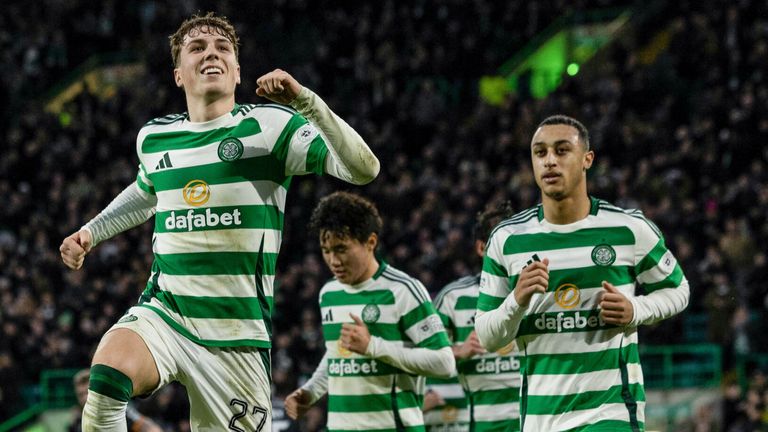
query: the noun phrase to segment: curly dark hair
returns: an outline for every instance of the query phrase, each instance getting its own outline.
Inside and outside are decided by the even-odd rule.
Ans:
[[[194,15],[183,22],[176,32],[169,37],[172,58],[175,67],[179,67],[180,54],[184,38],[188,33],[191,36],[196,36],[196,31],[223,36],[229,40],[232,44],[234,49],[235,58],[239,59],[239,41],[234,27],[225,16],[216,16],[213,12],[209,12],[204,15]]]
[[[501,222],[501,221],[510,217],[514,214],[514,211],[510,201],[507,200],[494,203],[490,203],[485,209],[477,214],[476,221],[473,229],[475,240],[486,242],[493,228]]]
[[[383,223],[376,206],[369,200],[357,194],[339,191],[331,194],[321,199],[313,211],[308,225],[311,232],[318,234],[329,232],[341,236],[348,236],[361,242],[366,242],[372,233],[380,234]]]

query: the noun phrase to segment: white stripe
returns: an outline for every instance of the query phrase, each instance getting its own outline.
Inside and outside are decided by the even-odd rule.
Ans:
[[[438,407],[424,413],[424,424],[430,427],[427,429],[431,432],[447,431],[445,432],[463,432],[469,430],[469,423],[470,417],[468,409],[460,409],[455,411],[455,419],[453,413],[447,422],[444,416],[446,415],[443,411],[443,407]]]
[[[248,339],[268,341],[269,337],[263,320],[216,319],[202,318],[190,318],[184,317],[167,309],[158,299],[153,298],[149,304],[161,310],[195,336],[201,339],[222,341]]]
[[[201,231],[164,233],[156,233],[155,252],[159,254],[216,252],[258,252],[263,240],[263,253],[278,253],[282,238],[282,233],[278,230],[252,229],[233,229],[228,230]]]
[[[550,375],[528,375],[528,394],[531,396],[558,396],[566,394],[574,394],[595,391],[605,391],[612,387],[622,385],[621,374],[620,369],[612,369],[574,374]],[[629,384],[642,384],[642,371],[640,365],[635,363],[627,365]]]
[[[468,387],[472,392],[504,389],[509,388],[520,388],[521,384],[521,377],[519,372],[513,372],[511,373],[480,375],[465,375],[462,377],[465,381]]]
[[[514,403],[487,405],[475,405],[474,407],[475,421],[499,421],[519,418],[520,412],[519,403]]]
[[[356,412],[352,413],[348,412],[344,412],[328,411],[328,417],[327,428],[333,430],[364,430],[388,428],[389,427],[394,428],[395,424],[394,419],[394,414],[390,411],[382,411]]]
[[[499,298],[505,298],[511,291],[514,287],[509,287],[509,279],[502,277],[493,275],[487,272],[483,272],[481,280],[482,293],[488,295]]]
[[[158,283],[163,290],[170,291],[175,295],[221,297],[257,297],[256,285],[252,275],[183,275],[185,276],[161,274],[158,279]],[[275,277],[274,275],[264,275],[262,279],[264,294],[272,297]]]
[[[511,268],[506,268],[510,275],[519,274],[535,252],[542,259],[547,258],[551,261],[548,267],[549,271],[558,270],[568,270],[578,268],[592,267],[596,266],[591,257],[594,246],[581,247],[535,251],[531,251],[515,254],[505,255],[503,259],[505,263],[514,263]],[[633,266],[635,262],[634,251],[634,245],[621,245],[619,246],[612,246],[616,253],[616,259],[612,266]],[[540,231],[534,234],[542,234]]]
[[[306,162],[311,142],[318,136],[318,130],[310,123],[300,127],[294,132],[291,138],[286,158],[286,175],[297,175],[307,173]],[[300,136],[304,133],[310,133],[305,138]]]
[[[415,426],[423,424],[423,413],[419,407],[412,407],[414,408],[399,409],[399,414],[404,426]]]
[[[564,430],[595,423],[601,420],[616,420],[629,422],[629,414],[627,408],[624,404],[606,404],[594,409],[574,411],[561,414],[551,415],[526,415],[524,432],[534,432]],[[640,422],[644,422],[644,402],[638,402],[637,419]]]
[[[333,319],[332,323],[352,323],[354,322],[350,315],[350,313],[362,318],[362,311],[366,305],[340,305],[338,306],[325,306],[321,308],[321,316],[325,316],[330,309],[333,314]],[[380,316],[376,322],[377,323],[396,324],[399,319],[395,305],[378,305],[380,312]],[[327,320],[325,323],[329,323]]]
[[[272,152],[277,140],[285,127],[293,116],[292,113],[278,108],[262,107],[255,107],[245,116],[256,118],[259,122],[261,129],[261,134],[264,138],[268,150]]]
[[[338,377],[334,376],[329,378],[328,389],[328,394],[338,396],[350,396],[376,394],[391,394],[392,375],[382,375],[380,376],[370,376],[360,377],[352,376]]]
[[[441,396],[446,399],[456,399],[463,398],[465,394],[460,384],[457,383],[453,384],[428,384],[427,389],[435,392]]]
[[[406,330],[406,334],[416,345],[427,339],[441,332],[445,332],[445,328],[440,319],[436,314],[431,314],[414,324]]]
[[[527,343],[526,350],[527,354],[566,354],[596,352],[623,347],[633,343],[637,343],[637,329],[633,328],[623,329],[617,328],[594,332],[588,332],[568,333],[570,337],[566,340],[562,334],[543,334],[523,337],[525,343]]]
[[[278,207],[280,211],[284,210],[286,201],[287,191],[283,186],[267,180],[247,181],[209,185],[210,197],[203,208],[229,206],[264,205],[270,205]],[[156,192],[158,199],[157,211],[186,210],[192,208],[185,201],[183,197],[183,188]]]
[[[187,168],[215,163],[223,163],[218,154],[218,148],[222,140],[221,138],[216,141],[199,147],[182,149],[162,150],[150,153],[142,153],[141,156],[150,175],[159,172],[170,172],[182,168]],[[243,153],[240,160],[269,155],[271,151],[265,146],[264,137],[260,134],[237,138],[243,145]],[[172,166],[163,168],[156,169],[166,153],[168,153]]]

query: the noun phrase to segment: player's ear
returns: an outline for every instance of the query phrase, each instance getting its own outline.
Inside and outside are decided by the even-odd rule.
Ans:
[[[367,240],[365,244],[367,249],[372,252],[373,251],[374,251],[378,243],[378,237],[376,233],[371,233]]]
[[[236,79],[236,84],[238,84],[238,86],[241,82],[240,65],[238,63],[235,71]]]
[[[585,171],[591,167],[593,163],[594,159],[595,156],[594,151],[591,150],[586,152],[584,156],[583,169]]]
[[[174,80],[178,88],[183,88],[183,84],[181,74],[181,72],[179,68],[174,68],[173,72],[174,76]]]

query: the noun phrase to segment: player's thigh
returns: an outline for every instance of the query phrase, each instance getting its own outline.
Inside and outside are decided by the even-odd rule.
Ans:
[[[195,364],[185,368],[185,382],[190,402],[190,423],[193,431],[215,431],[227,430],[252,432],[261,431],[266,432],[271,431],[271,393],[269,375],[269,351],[252,348],[221,349],[213,348],[203,348],[201,354]]]
[[[159,386],[160,376],[153,357],[147,345],[139,334],[129,328],[113,328],[104,335],[94,355],[92,364],[102,364],[118,370],[130,378],[133,383],[133,396],[149,393]]]

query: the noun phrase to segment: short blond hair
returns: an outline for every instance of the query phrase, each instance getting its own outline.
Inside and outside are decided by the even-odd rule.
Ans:
[[[213,12],[209,12],[204,15],[194,15],[183,22],[176,32],[169,37],[172,58],[175,67],[179,67],[179,60],[184,38],[187,34],[194,36],[193,32],[197,30],[204,33],[221,35],[228,39],[232,44],[234,48],[235,58],[238,59],[239,51],[239,40],[234,27],[225,16],[216,16]]]

